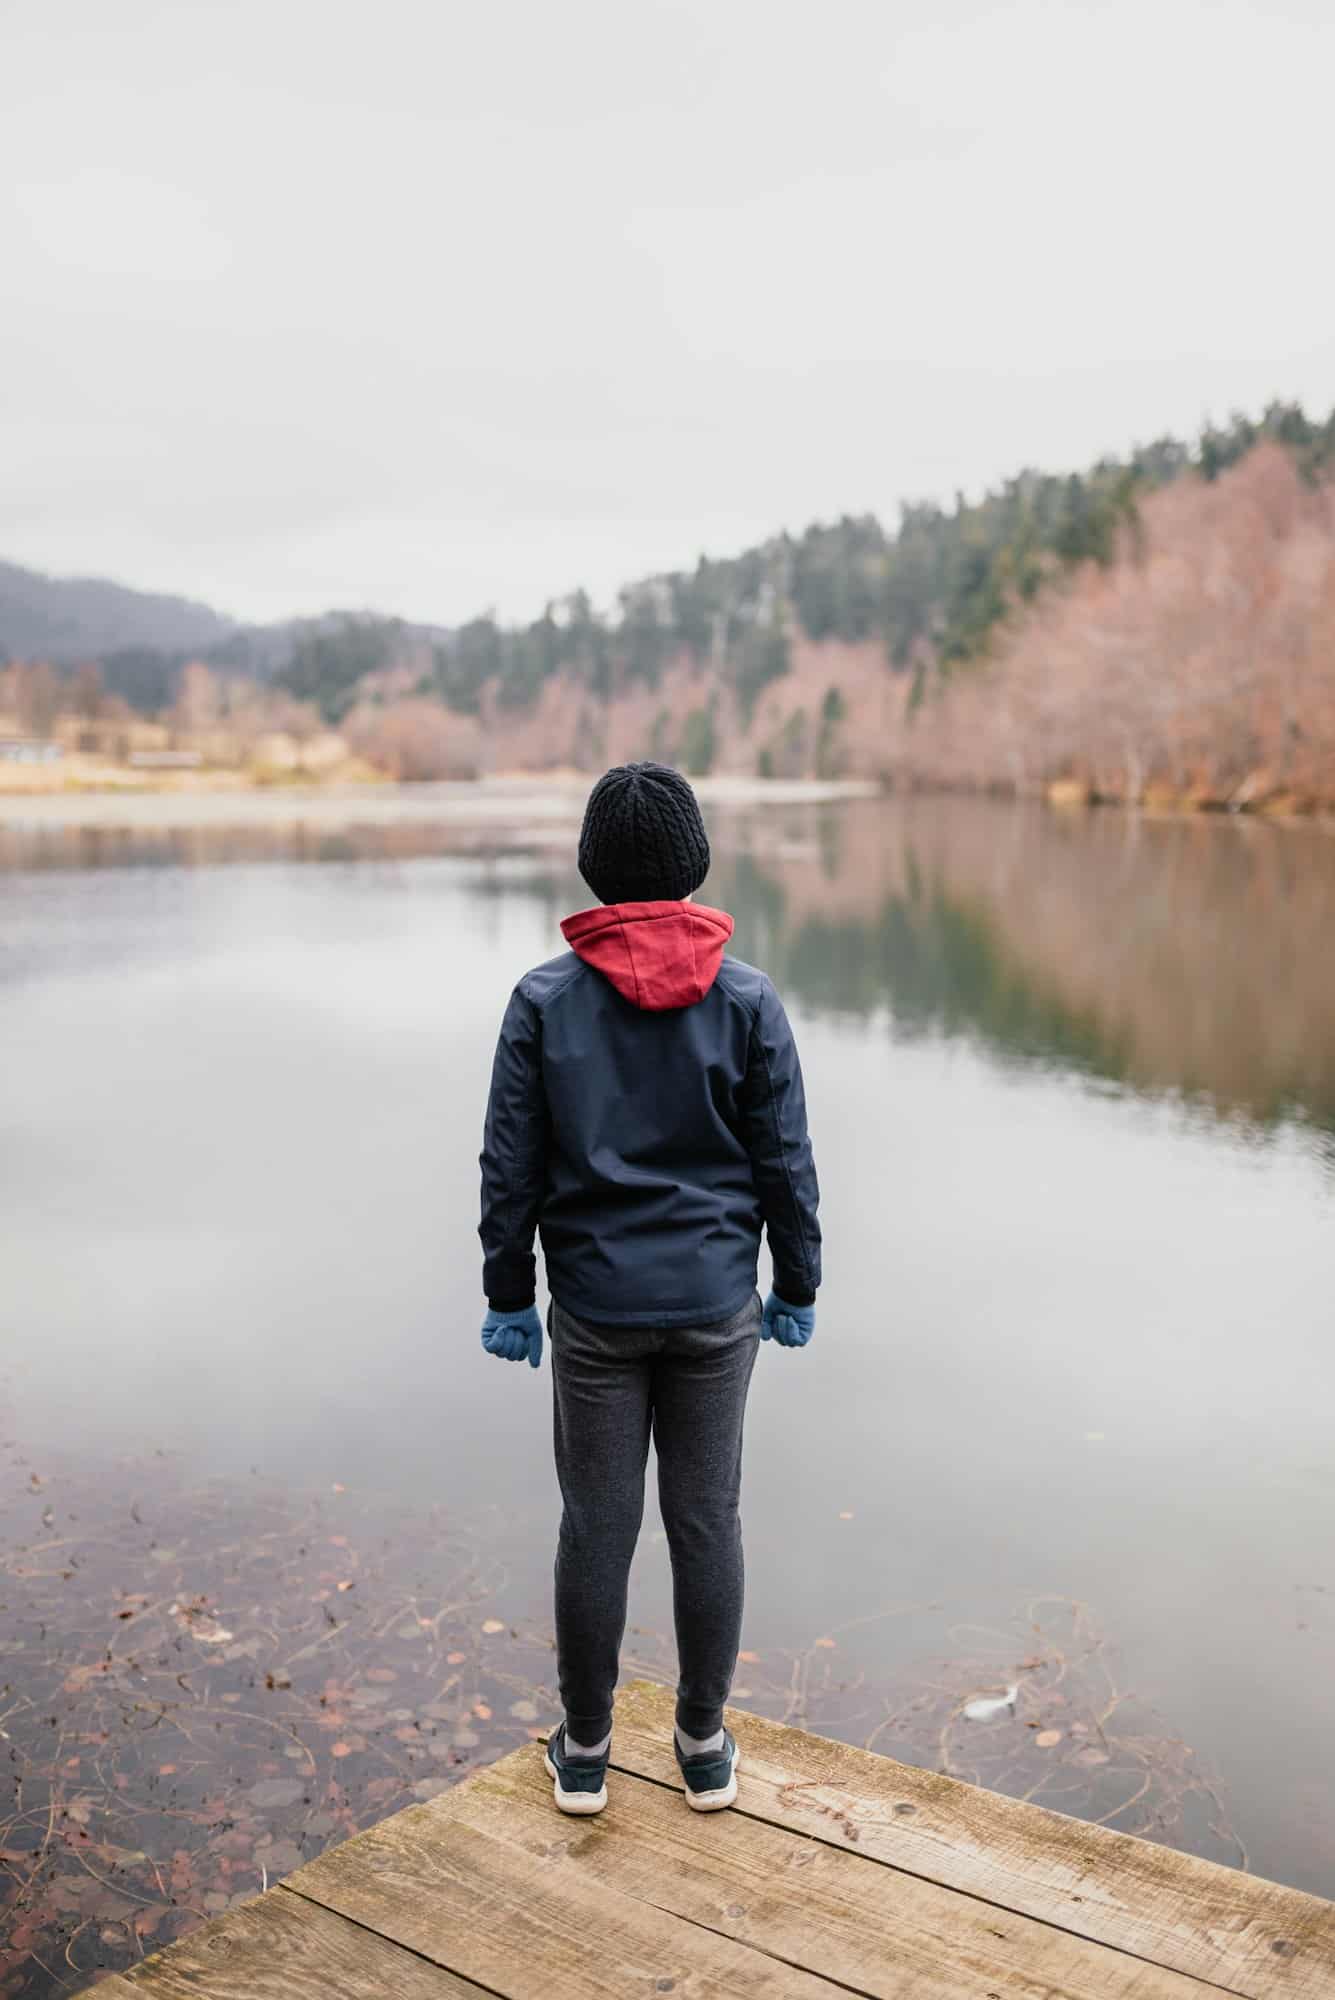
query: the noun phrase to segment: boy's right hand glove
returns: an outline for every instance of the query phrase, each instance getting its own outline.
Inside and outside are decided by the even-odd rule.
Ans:
[[[543,1342],[542,1323],[535,1305],[516,1312],[506,1313],[488,1310],[482,1325],[481,1338],[483,1347],[489,1354],[511,1361],[520,1361],[527,1358],[534,1370],[540,1366]]]
[[[763,1304],[761,1338],[774,1340],[787,1347],[801,1347],[806,1345],[813,1335],[815,1326],[815,1310],[813,1305],[800,1306],[789,1304],[772,1290]]]

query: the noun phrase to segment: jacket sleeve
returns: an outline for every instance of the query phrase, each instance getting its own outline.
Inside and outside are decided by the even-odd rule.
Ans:
[[[533,1245],[545,1183],[547,1121],[541,1070],[541,1016],[518,986],[510,997],[495,1053],[481,1154],[481,1218],[479,1229],[484,1255],[483,1288],[491,1309],[513,1313],[535,1303],[535,1261]]]
[[[747,1071],[741,1096],[742,1128],[759,1194],[773,1262],[774,1290],[793,1305],[813,1304],[821,1277],[818,1183],[808,1131],[802,1073],[794,1039],[783,1005],[769,980],[765,981],[750,1038]]]

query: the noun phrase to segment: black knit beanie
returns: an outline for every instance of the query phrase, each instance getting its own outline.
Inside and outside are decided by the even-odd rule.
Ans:
[[[579,871],[601,903],[684,899],[703,883],[710,865],[709,845],[696,797],[687,779],[671,767],[645,761],[611,768],[597,781],[588,800],[579,843]]]

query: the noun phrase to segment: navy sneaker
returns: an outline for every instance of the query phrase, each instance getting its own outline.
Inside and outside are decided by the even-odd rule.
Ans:
[[[606,1777],[608,1754],[597,1757],[574,1757],[567,1755],[565,1748],[566,1729],[563,1721],[549,1736],[544,1753],[544,1768],[554,1781],[554,1799],[559,1810],[568,1814],[589,1815],[600,1812],[607,1804]]]
[[[725,1726],[723,1746],[719,1750],[687,1756],[683,1753],[674,1729],[673,1746],[685,1783],[685,1795],[688,1806],[697,1811],[713,1811],[729,1807],[737,1797],[736,1773],[741,1762],[735,1738]]]

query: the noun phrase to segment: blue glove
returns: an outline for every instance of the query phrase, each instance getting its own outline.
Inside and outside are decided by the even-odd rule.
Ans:
[[[482,1346],[487,1353],[511,1361],[521,1361],[526,1358],[535,1370],[540,1366],[543,1346],[543,1327],[535,1305],[516,1312],[507,1313],[489,1310],[484,1318],[481,1334]]]
[[[774,1340],[785,1347],[801,1347],[806,1345],[813,1335],[815,1326],[815,1305],[800,1306],[789,1304],[772,1290],[763,1304],[761,1338]]]

